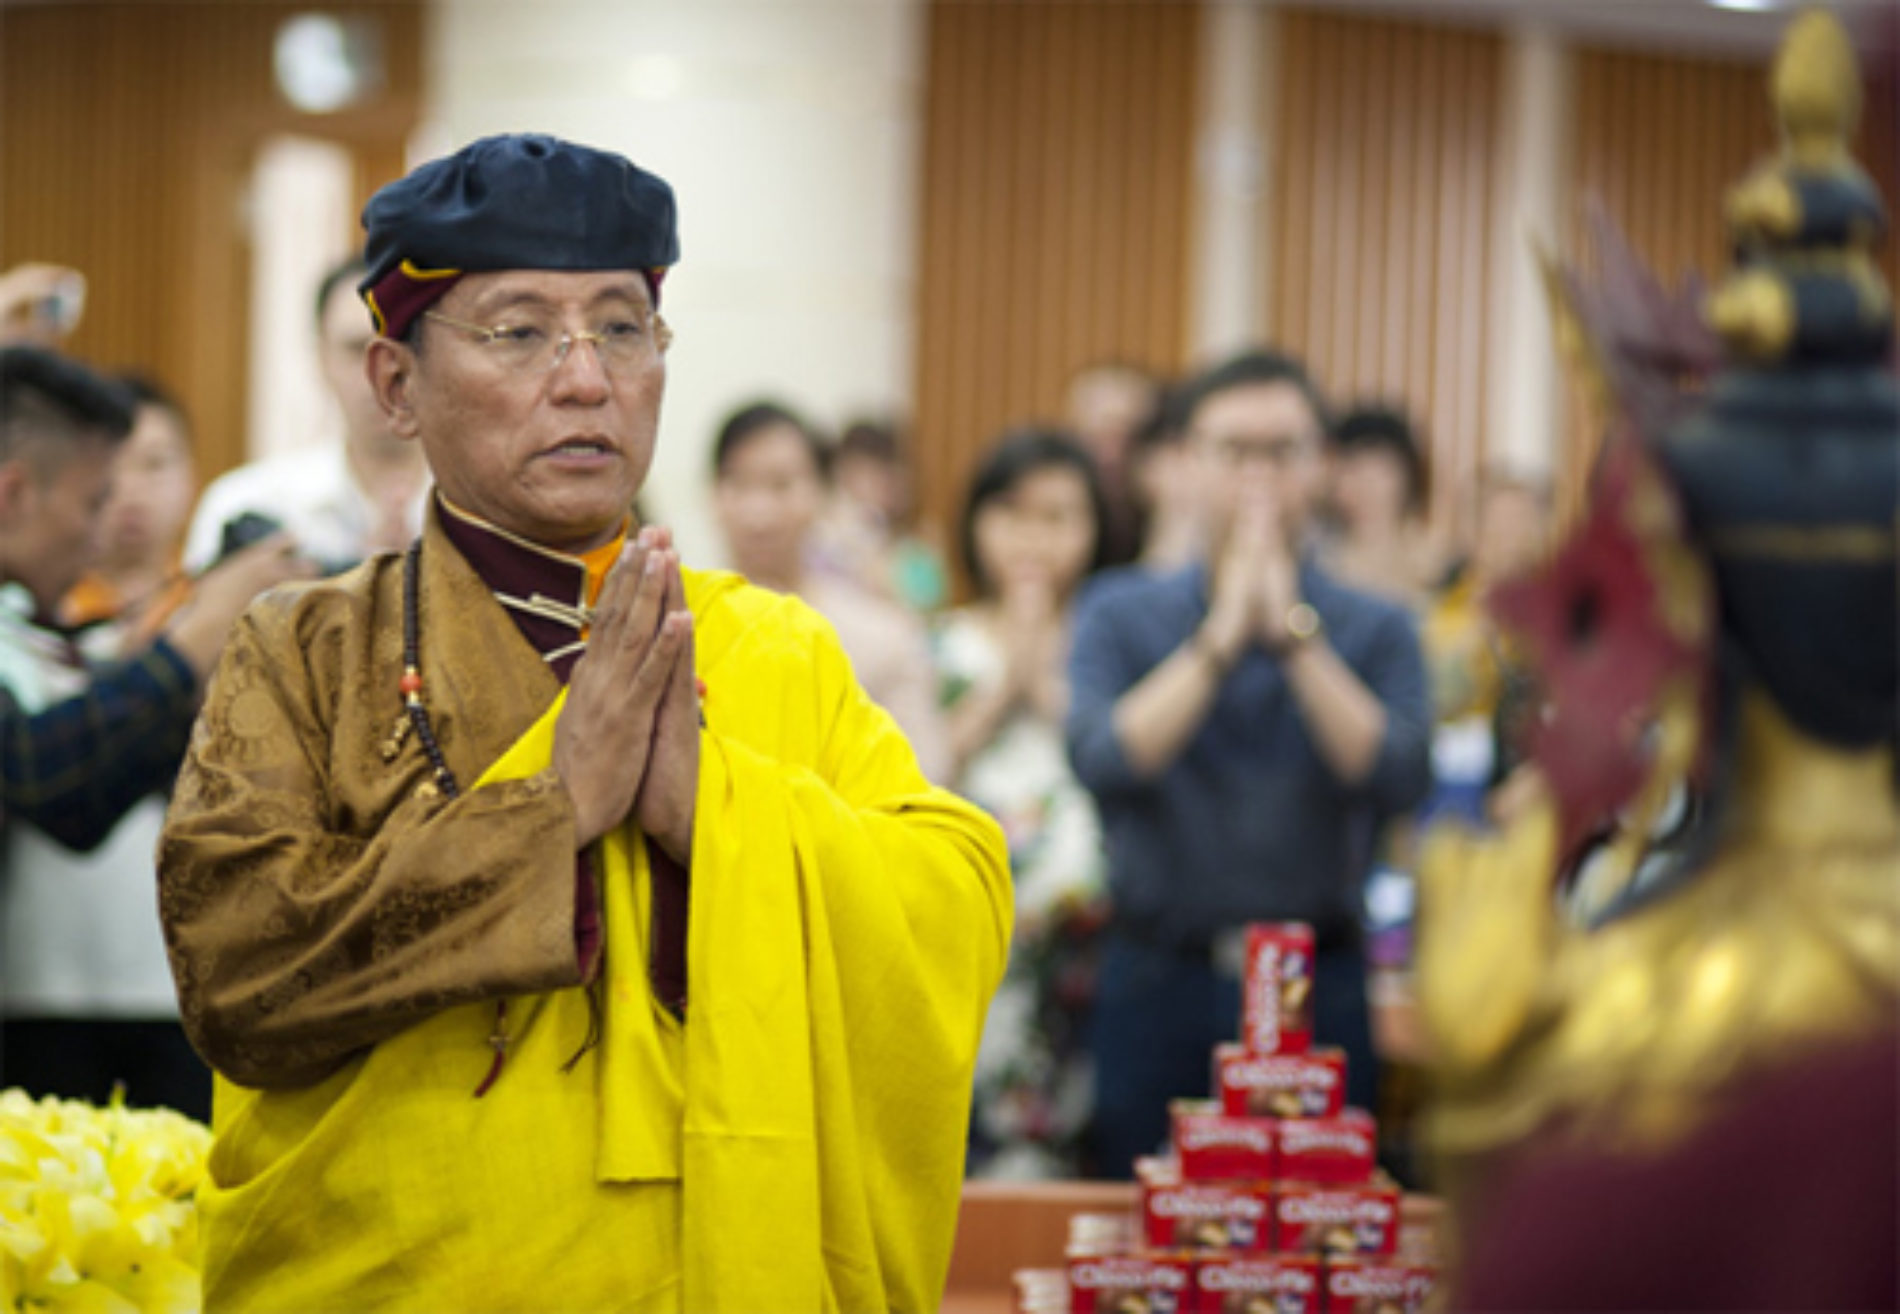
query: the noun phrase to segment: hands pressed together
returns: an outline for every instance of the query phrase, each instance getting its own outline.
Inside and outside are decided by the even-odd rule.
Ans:
[[[1067,692],[1065,669],[1068,637],[1066,621],[1055,589],[1047,581],[1039,580],[1012,581],[1003,587],[1000,606],[1004,625],[1005,679],[1011,704],[1021,703],[1049,720],[1059,722],[1066,710]]]
[[[629,542],[609,574],[594,611],[587,651],[572,671],[566,704],[557,722],[552,765],[574,802],[578,846],[586,846],[630,818],[677,863],[690,863],[698,775],[700,720],[692,617],[686,605],[678,558],[669,530],[648,526]]]
[[[1284,652],[1293,640],[1287,624],[1288,614],[1300,603],[1298,567],[1280,522],[1278,509],[1270,497],[1258,494],[1242,500],[1224,553],[1216,566],[1209,612],[1196,639],[1223,670],[1231,666],[1248,646],[1257,645],[1271,652]]]

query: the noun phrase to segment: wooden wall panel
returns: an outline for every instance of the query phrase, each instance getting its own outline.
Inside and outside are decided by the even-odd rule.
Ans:
[[[1434,473],[1432,517],[1441,524],[1461,513],[1459,490],[1482,464],[1484,449],[1484,365],[1503,49],[1497,35],[1446,27],[1288,9],[1280,17],[1275,150],[1269,216],[1273,276],[1267,318],[1272,342],[1304,358],[1326,391],[1342,405],[1361,398],[1401,404],[1423,428]]]
[[[1564,208],[1573,225],[1565,240],[1573,258],[1589,266],[1582,221],[1586,196],[1596,195],[1646,264],[1671,284],[1693,270],[1707,283],[1719,277],[1728,264],[1729,240],[1721,217],[1725,192],[1777,146],[1766,62],[1704,59],[1582,48],[1576,52],[1571,191]],[[1894,284],[1900,240],[1891,220],[1900,195],[1896,166],[1896,120],[1900,115],[1892,69],[1882,69],[1869,86],[1856,153],[1884,193],[1891,222],[1881,261],[1890,287]],[[1600,438],[1600,419],[1584,415],[1573,396],[1568,406],[1559,477],[1561,500],[1568,509],[1579,504]]]
[[[1567,241],[1579,255],[1584,197],[1595,194],[1650,266],[1673,277],[1692,269],[1707,279],[1721,271],[1728,251],[1720,207],[1725,190],[1775,145],[1774,129],[1768,103],[1765,70],[1760,64],[1661,56],[1584,48],[1576,52],[1572,193],[1563,210],[1574,221]]]
[[[1129,360],[1171,373],[1182,366],[1186,345],[1198,7],[1195,3],[1089,2],[1053,4],[1024,0],[933,0],[929,11],[917,316],[915,436],[923,509],[940,523],[953,522],[973,461],[1007,425],[1060,417],[1069,375],[1085,364],[1107,358]]]
[[[279,23],[299,7],[274,3],[160,3],[0,5],[0,268],[32,259],[72,265],[88,275],[88,305],[70,350],[98,366],[145,370],[177,390],[196,420],[201,471],[206,478],[243,459],[250,261],[244,202],[259,144],[288,131],[349,145],[363,166],[393,177],[416,118],[420,78],[420,3],[330,5],[329,13],[370,15],[383,34],[386,90],[374,103],[325,117],[300,114],[278,97],[271,69],[272,40]]]

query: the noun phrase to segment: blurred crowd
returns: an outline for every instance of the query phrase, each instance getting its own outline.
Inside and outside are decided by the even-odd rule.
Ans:
[[[1514,764],[1512,722],[1527,698],[1481,604],[1491,586],[1536,562],[1551,531],[1548,490],[1505,470],[1433,500],[1425,438],[1398,398],[1336,407],[1296,359],[1260,350],[1175,380],[1128,362],[1097,362],[1074,375],[1062,415],[1030,416],[987,441],[949,524],[923,518],[904,425],[878,416],[826,433],[790,399],[746,399],[711,437],[711,501],[734,568],[761,586],[797,595],[833,623],[866,689],[904,728],[927,775],[991,811],[1006,831],[1016,884],[1015,948],[980,1053],[968,1160],[972,1174],[1015,1177],[1122,1175],[1163,1137],[1167,1098],[1204,1092],[1208,1049],[1232,1035],[1239,974],[1235,935],[1246,920],[1298,918],[1317,928],[1320,1038],[1349,1050],[1356,1102],[1392,1104],[1421,1056],[1403,1020],[1412,833],[1434,813],[1481,819]],[[210,1078],[182,1035],[155,905],[154,846],[169,787],[225,635],[257,592],[404,547],[421,526],[430,480],[418,448],[389,434],[361,368],[369,327],[349,261],[312,289],[313,341],[336,405],[330,441],[237,469],[200,488],[189,415],[158,379],[96,372],[61,351],[84,302],[75,271],[24,265],[0,277],[0,773],[1,1083],[97,1101],[122,1084],[130,1100],[208,1115]]]

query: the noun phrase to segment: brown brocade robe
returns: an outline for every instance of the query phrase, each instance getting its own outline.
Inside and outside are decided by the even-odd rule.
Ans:
[[[551,772],[470,792],[469,787],[553,701],[560,684],[432,517],[425,531],[420,594],[420,665],[437,740],[465,794],[452,801],[441,798],[402,705],[402,559],[377,557],[346,583],[274,591],[241,621],[198,727],[161,849],[160,901],[186,1029],[212,1066],[241,1085],[295,1087],[323,1077],[353,1053],[455,1004],[581,985],[594,967],[577,944],[577,901],[588,889],[576,876],[572,803]],[[293,716],[292,735],[282,733],[280,706]],[[301,670],[274,664],[302,656]]]

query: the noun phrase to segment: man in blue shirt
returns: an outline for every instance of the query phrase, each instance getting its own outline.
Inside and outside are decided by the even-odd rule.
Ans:
[[[1102,577],[1080,602],[1073,647],[1068,741],[1074,769],[1098,801],[1106,837],[1114,917],[1104,955],[1095,1023],[1098,1156],[1103,1173],[1122,1176],[1165,1138],[1169,1099],[1207,1093],[1212,1047],[1238,1037],[1240,929],[1249,920],[1302,920],[1316,928],[1315,1041],[1347,1049],[1351,1101],[1370,1105],[1376,1087],[1359,932],[1359,886],[1379,821],[1420,801],[1430,784],[1428,689],[1415,627],[1402,608],[1331,582],[1301,550],[1324,480],[1325,406],[1302,367],[1288,357],[1256,352],[1228,361],[1194,383],[1187,402],[1188,441],[1205,474],[1209,561],[1169,575],[1123,570]]]

